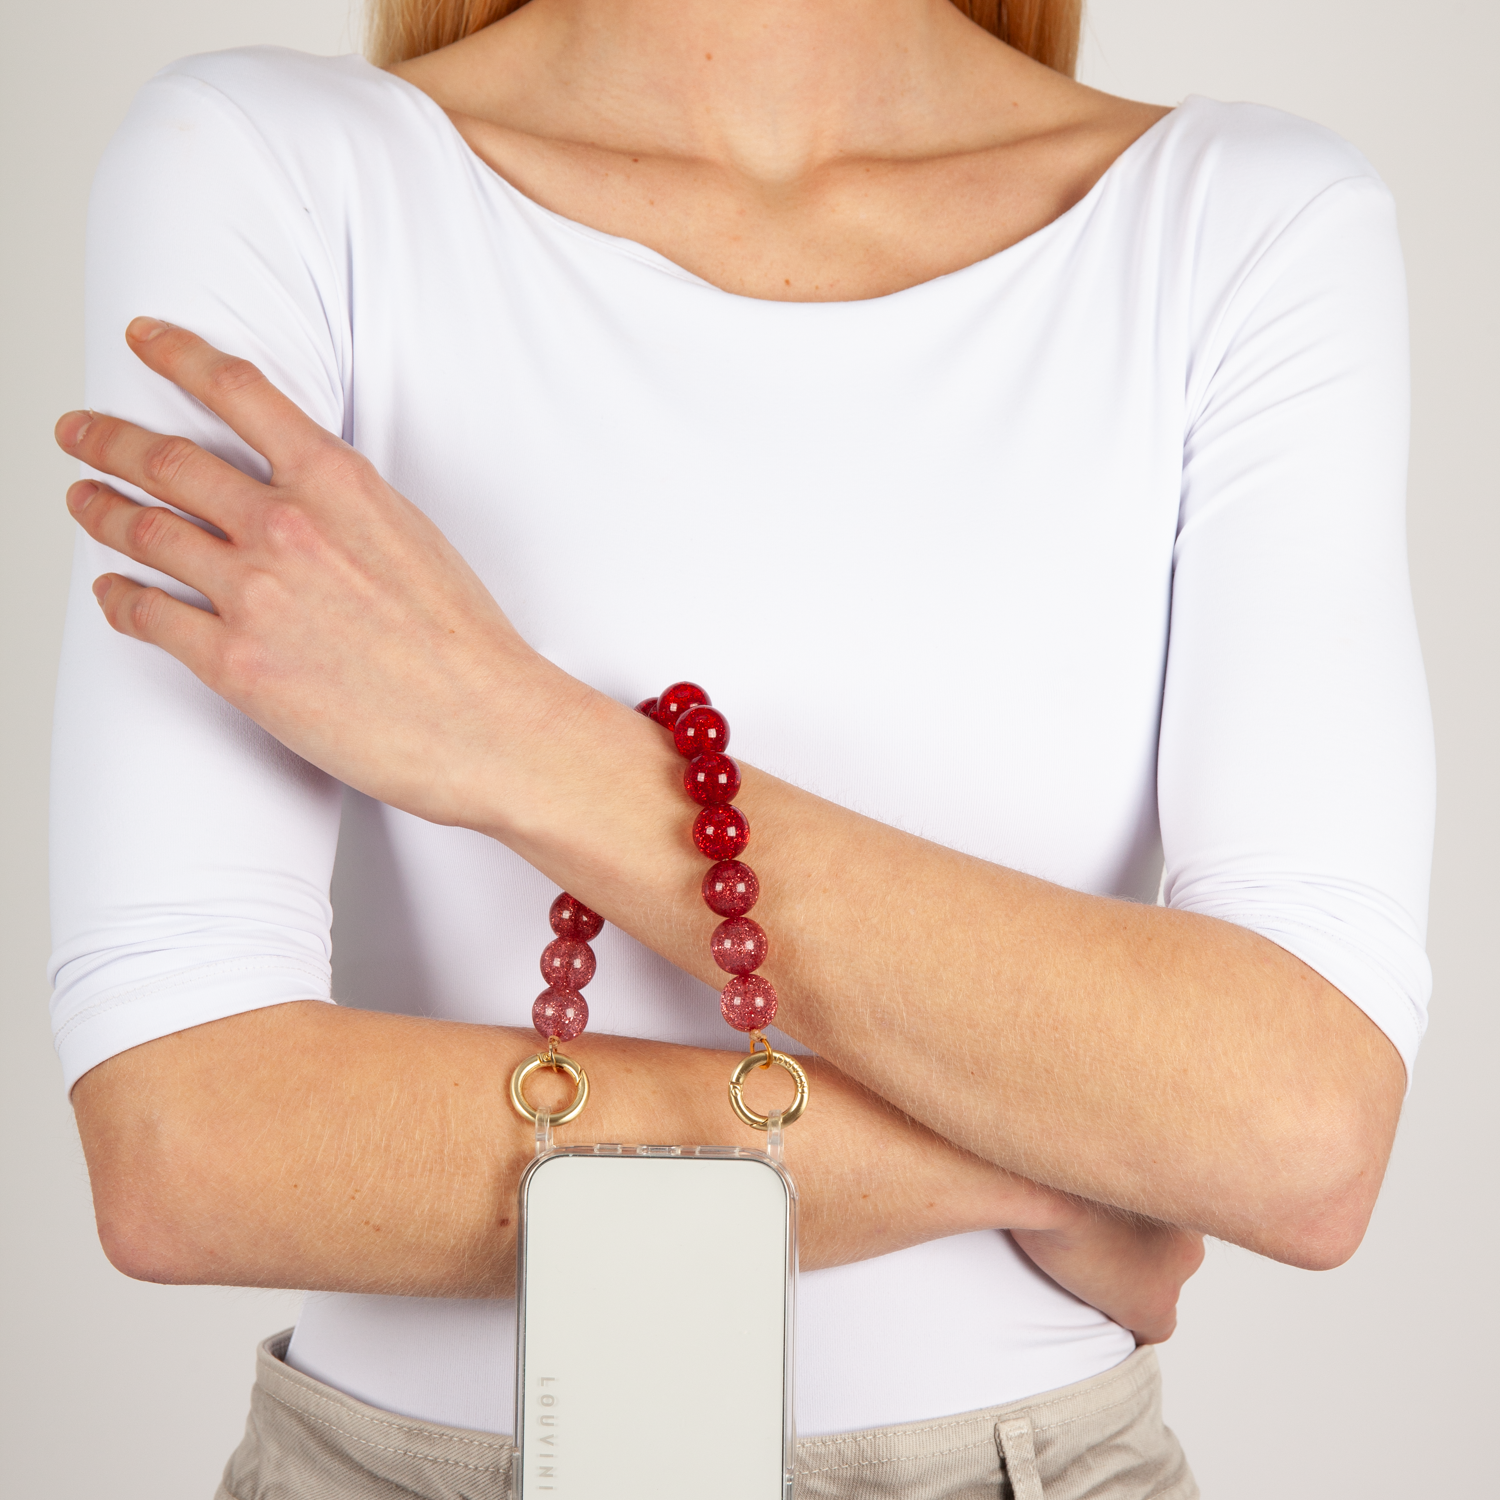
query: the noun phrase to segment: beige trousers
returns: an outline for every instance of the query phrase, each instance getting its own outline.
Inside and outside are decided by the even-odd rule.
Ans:
[[[1159,1366],[1151,1348],[1143,1348],[1107,1373],[1026,1401],[924,1422],[798,1441],[795,1500],[1195,1500],[1200,1494],[1175,1437],[1162,1423]],[[400,1417],[359,1402],[292,1369],[283,1362],[289,1330],[261,1344],[245,1439],[230,1460],[214,1500],[510,1500],[512,1440]]]

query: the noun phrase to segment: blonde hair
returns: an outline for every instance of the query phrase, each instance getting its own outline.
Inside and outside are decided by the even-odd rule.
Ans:
[[[418,57],[466,37],[519,8],[526,0],[369,0],[368,54],[379,65],[384,66]],[[966,16],[1024,54],[1071,78],[1075,72],[1080,36],[1083,0],[952,0]]]

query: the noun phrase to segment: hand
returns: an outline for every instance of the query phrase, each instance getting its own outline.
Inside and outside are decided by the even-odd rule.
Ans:
[[[1204,1257],[1202,1235],[1073,1199],[1073,1210],[1058,1227],[1042,1231],[1017,1229],[1010,1231],[1017,1244],[1050,1278],[1133,1333],[1138,1344],[1162,1343],[1175,1331],[1177,1302],[1183,1285],[1199,1269]]]
[[[381,800],[440,823],[467,823],[496,770],[497,749],[518,718],[588,692],[527,648],[476,575],[426,516],[383,481],[364,457],[312,421],[250,363],[225,355],[183,328],[136,318],[126,336],[142,362],[202,402],[270,463],[270,482],[259,482],[184,438],[154,434],[117,418],[76,411],[60,419],[55,434],[64,451],[217,529],[218,535],[162,507],[141,505],[91,480],[72,485],[66,499],[75,518],[99,542],[198,591],[212,603],[213,613],[113,573],[98,579],[94,590],[113,629],[167,650],[214,690],[307,760]]]

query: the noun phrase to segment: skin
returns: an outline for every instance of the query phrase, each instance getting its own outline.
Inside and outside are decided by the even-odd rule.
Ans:
[[[1118,154],[1167,111],[1086,89],[1011,50],[965,19],[947,0],[773,0],[728,8],[704,0],[532,0],[507,20],[460,44],[393,69],[443,106],[474,150],[521,190],[557,213],[642,243],[726,291],[775,300],[850,300],[883,295],[971,264],[1038,230],[1078,201]]]
[[[513,1290],[516,1185],[533,1152],[533,1132],[510,1111],[504,1086],[513,1067],[536,1050],[536,1038],[517,1031],[350,1010],[304,1001],[209,1023],[123,1053],[82,1079],[74,1094],[93,1179],[102,1240],[120,1268],[145,1279],[461,1297],[509,1295]],[[927,1131],[823,1063],[808,1067],[816,1103],[788,1134],[788,1157],[798,1184],[800,1261],[807,1270],[864,1258],[940,1236],[1008,1224],[1053,1275],[1154,1342],[1171,1334],[1179,1285],[1198,1265],[1198,1238],[1108,1213],[995,1168]],[[737,1122],[727,1108],[725,1082],[739,1055],[585,1033],[564,1049],[590,1072],[587,1114],[558,1139],[714,1141],[761,1147],[765,1139]],[[528,1086],[532,1102],[560,1110],[569,1096],[560,1082],[541,1073]],[[745,1090],[754,1108],[774,1108],[780,1082],[752,1075]]]
[[[941,847],[826,802],[743,763],[742,807],[753,830],[782,1027],[819,1054],[813,1107],[788,1138],[804,1201],[804,1265],[832,1265],[968,1229],[1006,1226],[1046,1272],[1150,1341],[1171,1332],[1178,1288],[1199,1262],[1203,1231],[1308,1268],[1341,1264],[1361,1239],[1387,1162],[1405,1082],[1398,1054],[1360,1010],[1301,962],[1258,935],[1212,919],[1080,894]],[[416,815],[494,836],[648,947],[713,983],[699,857],[688,841],[679,759],[661,730],[538,657],[442,535],[355,453],[309,421],[253,369],[182,330],[138,318],[128,336],[146,365],[204,401],[271,464],[263,485],[182,440],[91,413],[69,413],[56,429],[65,451],[220,529],[223,538],[89,481],[69,489],[68,506],[91,536],[202,591],[213,614],[111,573],[95,589],[112,627],[168,651],[294,751],[353,786]],[[944,0],[764,0],[728,10],[705,0],[534,0],[506,22],[396,71],[443,106],[477,154],[547,208],[646,245],[737,295],[807,301],[881,296],[997,252],[1065,212],[1163,111],[1097,94],[1027,61],[967,22]],[[74,1092],[104,1246],[122,1269],[151,1279],[493,1295],[507,1286],[511,1203],[530,1137],[501,1103],[501,1080],[536,1044],[518,1032],[291,1004],[214,1023],[125,1052],[84,1076]],[[586,1134],[591,1139],[734,1139],[722,1092],[732,1055],[588,1036],[571,1045],[597,1082]],[[577,789],[612,786],[602,805]]]

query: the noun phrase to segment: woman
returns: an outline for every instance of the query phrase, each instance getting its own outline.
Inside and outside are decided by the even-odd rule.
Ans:
[[[560,885],[604,915],[592,1030],[570,1045],[597,1083],[582,1139],[740,1140],[721,1105],[728,1055],[675,753],[629,703],[684,675],[706,683],[734,722],[782,1030],[816,1057],[814,1106],[789,1139],[803,1203],[799,1493],[922,1495],[1197,1493],[1161,1416],[1152,1356],[1205,1231],[1302,1266],[1337,1265],[1357,1246],[1379,1186],[1428,995],[1421,947],[1431,810],[1430,737],[1402,557],[1405,310],[1388,196],[1350,147],[1277,113],[1192,100],[1172,113],[1099,95],[1069,81],[1078,17],[1067,4],[1012,8],[1003,40],[940,0],[715,7],[696,0],[535,0],[492,26],[427,5],[379,11],[383,70],[258,50],[179,63],[148,86],[104,163],[90,223],[90,402],[58,434],[98,477],[68,492],[83,541],[59,707],[57,1026],[110,1258],[139,1277],[312,1288],[292,1343],[263,1349],[252,1429],[225,1476],[228,1495],[442,1493],[453,1464],[498,1495],[506,1468],[511,1202],[531,1141],[504,1103],[504,1079],[525,1054],[545,906]],[[329,1007],[329,876],[338,917],[339,1008]]]

